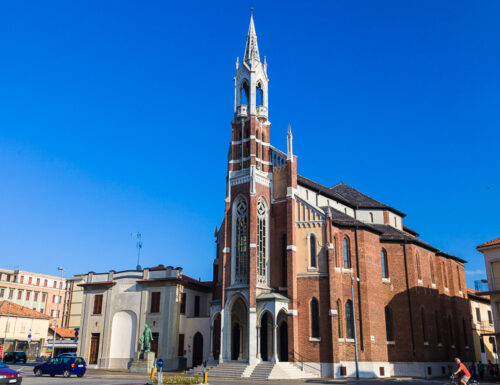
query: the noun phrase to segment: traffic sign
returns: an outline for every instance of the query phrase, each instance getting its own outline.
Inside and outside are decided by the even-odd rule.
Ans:
[[[164,364],[164,362],[162,358],[159,358],[157,361],[157,366],[158,368],[162,368]]]

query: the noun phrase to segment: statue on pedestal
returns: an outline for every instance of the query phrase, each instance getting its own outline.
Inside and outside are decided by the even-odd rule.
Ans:
[[[139,339],[139,343],[142,347],[143,352],[145,353],[149,353],[150,351],[151,345],[151,341],[153,341],[153,338],[151,330],[147,324],[145,324],[144,330],[141,337]]]

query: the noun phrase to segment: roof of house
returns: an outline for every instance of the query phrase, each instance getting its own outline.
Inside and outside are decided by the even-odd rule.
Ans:
[[[467,288],[467,292],[469,297],[474,297],[474,299],[481,300],[483,300],[483,302],[490,302],[490,296],[488,295],[480,295],[481,292],[478,291],[470,288]]]
[[[136,281],[144,284],[156,283],[161,282],[169,282],[180,283],[187,287],[190,287],[199,290],[206,291],[210,291],[213,287],[214,284],[213,281],[205,281],[197,280],[193,278],[186,275],[182,275],[181,277],[173,277],[155,278],[143,279]]]
[[[497,238],[482,244],[476,247],[477,249],[485,247],[500,245],[500,238]]]
[[[3,315],[17,316],[22,317],[33,318],[50,319],[51,317],[47,315],[25,307],[9,301],[0,301],[0,314]]]
[[[57,328],[57,335],[62,338],[74,338],[75,336],[75,329],[71,328]],[[52,327],[50,327],[50,331],[51,331],[53,335],[54,332],[54,328]]]
[[[407,215],[392,207],[379,202],[348,185],[341,183],[329,188],[300,175],[297,175],[297,182],[304,186],[320,192],[324,195],[332,198],[346,205],[359,209],[367,209],[371,208],[376,209],[384,209],[389,210],[403,217]]]

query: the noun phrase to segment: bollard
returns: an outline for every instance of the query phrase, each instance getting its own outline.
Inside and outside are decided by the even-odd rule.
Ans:
[[[151,374],[150,379],[153,380],[154,378],[155,371],[155,367],[152,367],[151,372]]]
[[[207,382],[208,378],[208,371],[205,370],[204,373],[204,383],[207,383],[208,381]]]

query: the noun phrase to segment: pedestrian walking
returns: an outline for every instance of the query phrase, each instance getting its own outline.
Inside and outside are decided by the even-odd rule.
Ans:
[[[477,369],[479,373],[479,376],[481,380],[484,378],[484,372],[485,368],[483,363],[480,360],[477,365]]]

